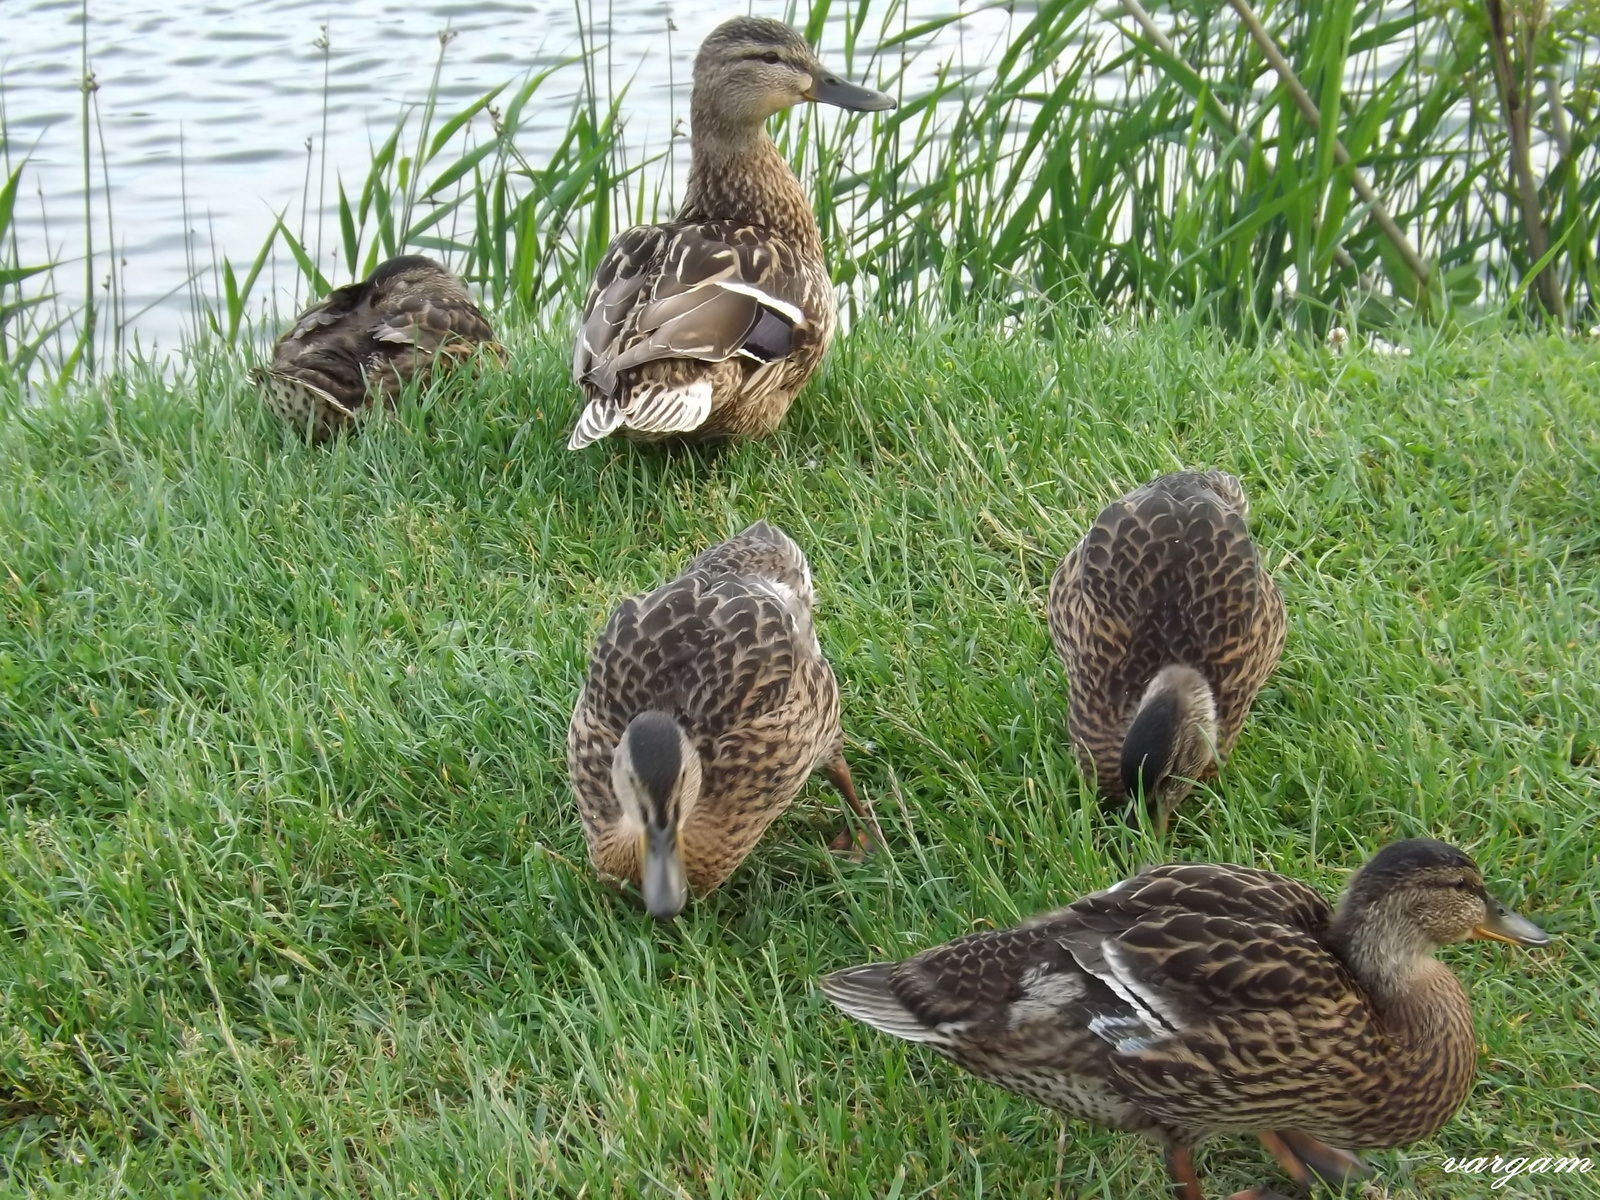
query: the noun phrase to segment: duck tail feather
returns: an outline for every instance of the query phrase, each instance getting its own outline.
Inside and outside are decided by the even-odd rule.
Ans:
[[[837,971],[821,978],[818,984],[828,1000],[846,1014],[882,1032],[907,1041],[922,1043],[941,1043],[947,1040],[938,1030],[928,1027],[897,999],[890,985],[891,974],[899,963],[880,962]]]

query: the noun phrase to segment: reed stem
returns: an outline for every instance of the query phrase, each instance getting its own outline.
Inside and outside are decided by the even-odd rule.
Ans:
[[[1359,167],[1355,166],[1342,141],[1334,137],[1334,154],[1339,165],[1351,167],[1352,188],[1367,206],[1375,222],[1402,258],[1418,282],[1417,303],[1426,308],[1430,270]],[[1259,19],[1247,0],[1229,0],[1230,5],[1236,12],[1289,95],[1313,129],[1321,130],[1321,117],[1316,105]]]

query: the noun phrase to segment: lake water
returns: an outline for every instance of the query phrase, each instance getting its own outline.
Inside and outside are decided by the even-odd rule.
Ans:
[[[597,30],[602,50],[598,60],[618,87],[632,79],[624,108],[630,145],[655,149],[669,140],[674,118],[687,118],[691,59],[705,33],[744,6],[673,5],[654,0],[625,0],[609,6],[551,0],[296,0],[214,0],[183,4],[152,0],[89,0],[85,27],[83,0],[5,0],[5,34],[0,46],[0,76],[10,165],[28,158],[16,209],[22,262],[61,261],[53,289],[76,305],[84,292],[83,131],[80,110],[85,42],[98,116],[91,153],[97,288],[107,275],[107,179],[128,325],[146,346],[173,347],[190,321],[191,275],[206,294],[217,293],[213,259],[250,260],[283,209],[297,229],[303,203],[312,210],[303,227],[314,234],[325,108],[328,213],[332,213],[338,175],[360,186],[372,146],[386,138],[402,106],[423,99],[432,76],[443,29],[456,34],[444,51],[440,110],[453,113],[490,88],[581,52],[580,30]],[[928,77],[944,59],[980,62],[1003,43],[1013,17],[992,6],[935,35],[922,59]],[[518,147],[535,163],[568,125],[568,100],[580,89],[581,69],[573,66],[539,94],[545,106],[525,120]],[[842,68],[843,3],[823,36],[823,58]],[[912,22],[961,9],[958,0],[910,0]],[[324,225],[324,266],[342,283],[347,273],[330,265],[337,220]],[[787,16],[786,4],[756,0],[747,9],[760,15]],[[295,303],[287,286],[279,295],[281,309]],[[285,259],[282,280],[295,274]]]

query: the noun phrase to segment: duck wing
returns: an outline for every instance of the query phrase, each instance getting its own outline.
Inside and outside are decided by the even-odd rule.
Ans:
[[[827,998],[850,1016],[893,1036],[947,1050],[983,1043],[1031,1042],[1037,1058],[1039,1044],[1081,1040],[1076,1032],[1084,1024],[1078,1015],[1089,981],[1050,923],[1058,914],[1052,914],[1014,929],[969,934],[900,962],[880,962],[836,972],[819,981]]]
[[[1242,867],[1200,864],[1151,868],[1109,890],[1080,899],[1066,910],[1072,917],[1061,936],[1082,968],[1107,984],[1128,1007],[1117,1015],[1137,1019],[1143,1030],[1133,1040],[1158,1038],[1219,1012],[1291,1005],[1307,986],[1309,976],[1300,966],[1319,978],[1332,966],[1343,980],[1349,976],[1321,940],[1333,916],[1324,898],[1309,886],[1273,873]]]
[[[468,353],[479,343],[494,343],[493,330],[481,311],[463,291],[409,291],[374,306],[369,337],[383,347],[415,348],[429,355],[437,353],[459,354]]]
[[[1112,892],[1083,900],[1085,928],[1119,925],[1120,911],[1134,905],[1144,910],[1137,919],[1078,952],[1115,989],[1124,1004],[1092,1021],[1090,1029],[1112,1046],[1107,1077],[1120,1096],[1168,1128],[1196,1130],[1302,1128],[1337,1134],[1355,1128],[1351,1114],[1367,1102],[1365,1084],[1389,1071],[1392,1048],[1349,969],[1324,941],[1332,914],[1318,893],[1290,879],[1237,868],[1171,867],[1149,872],[1125,902]]]
[[[711,412],[712,394],[707,381],[692,379],[677,386],[632,388],[624,376],[649,363],[675,359],[714,363],[740,357],[757,367],[785,358],[794,350],[796,329],[807,326],[803,274],[795,251],[784,241],[752,227],[710,222],[635,227],[616,238],[598,267],[587,297],[575,345],[573,375],[589,399],[572,441],[574,449],[621,426],[652,433],[684,432],[700,426]]]
[[[1263,925],[1267,932],[1314,943],[1332,917],[1327,904],[1317,892],[1283,876],[1244,868],[1203,865],[1156,868],[1011,929],[971,934],[898,963],[881,963],[837,973],[822,980],[825,993],[851,1015],[908,1040],[945,1044],[1003,1030],[1009,1037],[1027,1025],[1068,1024],[1100,1034],[1096,1020],[1123,1039],[1169,1035],[1179,1013],[1218,1005],[1253,1004],[1281,999],[1283,980],[1269,972],[1265,983],[1236,965],[1222,969],[1234,956],[1234,946],[1203,936],[1204,920]],[[1161,953],[1171,947],[1188,948],[1186,958]]]

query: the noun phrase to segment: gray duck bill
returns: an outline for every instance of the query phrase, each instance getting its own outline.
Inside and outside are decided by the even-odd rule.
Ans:
[[[1488,917],[1472,931],[1475,938],[1534,947],[1548,946],[1551,939],[1539,926],[1517,914],[1506,909],[1490,897]]]
[[[646,831],[641,891],[646,910],[659,922],[672,921],[684,908],[688,899],[688,886],[676,840],[676,832],[648,826]]]
[[[887,94],[851,83],[831,74],[816,76],[811,88],[803,95],[810,100],[856,111],[888,111],[898,107],[898,102]]]

